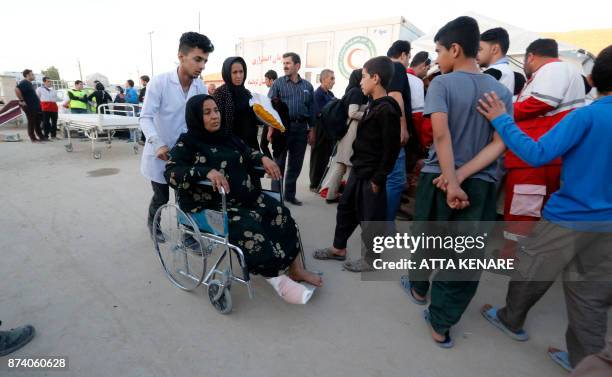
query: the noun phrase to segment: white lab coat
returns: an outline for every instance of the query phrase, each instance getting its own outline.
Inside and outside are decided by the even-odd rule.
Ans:
[[[156,158],[156,151],[165,144],[170,149],[174,146],[179,136],[187,130],[185,118],[185,106],[189,98],[199,94],[208,94],[207,88],[200,79],[194,79],[186,95],[182,88],[178,76],[178,70],[169,72],[154,76],[148,85],[142,111],[139,119],[140,127],[146,137],[147,141],[143,151],[141,162],[141,173],[149,180],[164,184],[167,182],[164,177],[165,161]]]

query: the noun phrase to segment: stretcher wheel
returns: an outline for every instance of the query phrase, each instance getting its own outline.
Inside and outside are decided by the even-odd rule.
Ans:
[[[71,152],[73,151],[73,147],[72,144],[67,144],[69,145],[65,145],[65,149],[67,152]]]
[[[213,306],[219,313],[223,314],[227,314],[231,312],[232,308],[232,302],[230,288],[229,286],[223,286],[221,282],[217,280],[213,280],[209,282],[208,289],[208,294],[210,301]]]
[[[201,236],[197,226],[192,218],[188,216],[175,204],[166,204],[158,209],[154,218],[152,236],[158,257],[167,276],[172,283],[183,290],[190,291],[198,287],[203,281],[206,269],[206,258],[208,254],[203,252]]]
[[[93,158],[96,159],[100,159],[101,157],[101,152],[97,151],[95,152],[93,152]]]

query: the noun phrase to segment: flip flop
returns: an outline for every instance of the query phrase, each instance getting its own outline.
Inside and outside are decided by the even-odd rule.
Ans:
[[[569,357],[568,352],[564,351],[551,347],[549,347],[548,352],[548,354],[554,362],[560,366],[567,371],[569,372],[573,371],[569,361]]]
[[[480,311],[482,315],[487,321],[513,339],[519,341],[526,341],[529,339],[529,335],[522,329],[517,332],[511,330],[502,323],[499,319],[497,315],[497,308],[487,304],[482,307]]]
[[[412,290],[412,286],[410,281],[408,275],[403,275],[400,279],[400,284],[402,288],[406,293],[407,294],[409,299],[414,303],[421,306],[426,305],[428,303],[426,299],[422,300],[419,299],[415,297],[413,292]]]
[[[448,331],[443,335],[445,336],[445,340],[441,342],[436,340],[432,338],[436,345],[441,348],[446,349],[452,348],[454,346],[454,342],[450,336],[450,332]],[[430,327],[431,328],[430,314],[428,310],[426,308],[423,313],[424,318],[429,328]]]
[[[330,248],[325,248],[323,249],[318,249],[314,251],[312,255],[314,259],[323,260],[330,260],[345,261],[346,259],[346,255],[342,256],[340,255],[334,254],[332,249]]]

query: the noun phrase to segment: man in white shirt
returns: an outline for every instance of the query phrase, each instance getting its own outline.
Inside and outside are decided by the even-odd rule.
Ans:
[[[181,35],[178,54],[179,64],[178,69],[155,76],[147,86],[147,91],[139,121],[140,127],[146,138],[146,142],[141,161],[141,173],[152,182],[153,193],[148,214],[148,225],[151,232],[155,214],[159,208],[169,201],[169,187],[163,175],[169,151],[174,145],[180,134],[187,131],[185,119],[185,105],[188,99],[199,94],[208,94],[207,89],[199,78],[214,47],[209,38],[196,32],[188,32]],[[160,242],[164,242],[163,237],[159,231],[155,236]]]
[[[43,125],[43,135],[49,139],[56,140],[57,123],[58,119],[58,107],[57,102],[60,101],[55,90],[52,86],[52,81],[46,75],[43,79],[43,85],[35,90],[40,100],[42,113]]]
[[[502,84],[508,88],[513,95],[517,95],[525,84],[525,78],[520,74],[513,71],[510,67],[509,61],[506,55],[510,45],[509,34],[504,28],[498,27],[483,32],[480,37],[480,42],[479,51],[477,56],[477,60],[480,66],[487,69],[483,72],[491,75],[495,78]]]

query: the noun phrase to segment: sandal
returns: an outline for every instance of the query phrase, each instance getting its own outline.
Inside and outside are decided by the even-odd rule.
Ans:
[[[437,340],[432,338],[432,339],[436,344],[438,347],[446,349],[452,348],[454,346],[454,342],[450,336],[450,331],[446,331],[444,335],[445,337],[444,341],[439,341]],[[423,313],[424,318],[428,326],[428,327],[432,328],[429,310],[425,309]]]
[[[428,304],[427,299],[419,299],[414,296],[413,288],[409,279],[408,275],[403,275],[400,279],[400,284],[404,291],[408,294],[408,298],[414,303],[421,306],[426,305]]]
[[[551,347],[549,347],[548,352],[548,354],[554,362],[560,366],[567,371],[570,372],[573,370],[569,361],[569,357],[568,352],[564,351]]]
[[[343,264],[343,268],[351,272],[370,272],[375,270],[371,264],[367,262],[362,258],[359,259],[355,260],[349,260],[344,262]]]
[[[515,332],[510,329],[500,321],[497,315],[497,308],[494,307],[488,304],[487,304],[482,307],[480,311],[483,317],[494,326],[500,330],[513,339],[519,341],[526,341],[529,339],[529,335],[522,329],[517,332]]]
[[[315,250],[312,255],[314,259],[323,260],[330,260],[345,261],[346,259],[346,255],[340,255],[334,254],[333,249],[329,248],[319,249]]]

